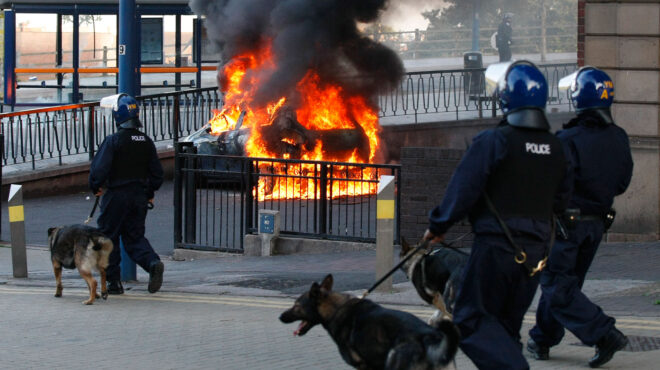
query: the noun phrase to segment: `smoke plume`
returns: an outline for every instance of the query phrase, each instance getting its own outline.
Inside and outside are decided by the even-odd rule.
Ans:
[[[261,74],[255,101],[267,103],[292,94],[297,82],[301,80],[310,69],[316,70],[323,82],[339,84],[349,93],[372,97],[381,91],[393,88],[401,79],[403,72],[402,62],[392,50],[361,35],[357,27],[357,22],[367,23],[375,21],[386,7],[389,0],[190,0],[190,7],[196,13],[206,17],[205,25],[209,39],[218,47],[224,64],[240,54],[260,48],[264,42],[271,42],[273,58],[276,64],[275,70],[247,72]]]

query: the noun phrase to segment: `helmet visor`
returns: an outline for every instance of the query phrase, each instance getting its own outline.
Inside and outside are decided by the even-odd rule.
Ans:
[[[100,107],[105,109],[116,110],[117,110],[118,105],[118,101],[120,97],[126,95],[126,94],[121,93],[123,94],[117,94],[105,97],[102,98],[100,102]]]
[[[492,95],[498,90],[498,86],[504,86],[506,73],[513,62],[504,62],[502,63],[498,63],[492,64],[488,66],[485,72],[485,76],[486,90],[487,95]]]
[[[560,79],[558,83],[558,88],[560,92],[573,91],[575,90],[576,86],[575,86],[577,78],[579,71],[576,71]]]

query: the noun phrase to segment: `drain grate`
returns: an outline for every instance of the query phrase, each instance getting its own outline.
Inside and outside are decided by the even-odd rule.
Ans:
[[[660,349],[660,337],[651,337],[641,336],[627,335],[629,343],[622,351],[635,352],[640,352],[651,351]],[[571,345],[582,346],[586,346],[581,343],[572,343]]]

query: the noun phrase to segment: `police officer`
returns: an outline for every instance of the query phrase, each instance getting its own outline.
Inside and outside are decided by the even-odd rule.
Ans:
[[[568,122],[557,135],[567,148],[574,168],[574,191],[569,203],[570,219],[564,219],[565,224],[575,223],[574,227],[568,227],[566,240],[558,240],[549,257],[548,267],[541,275],[542,296],[537,310],[536,325],[531,331],[527,347],[537,360],[546,360],[549,356],[549,347],[558,344],[564,335],[564,328],[568,329],[586,345],[596,345],[596,354],[589,362],[590,367],[598,367],[611,359],[615,352],[625,347],[627,339],[615,326],[615,319],[603,313],[600,307],[589,300],[581,291],[588,270],[595,255],[603,234],[613,219],[613,212],[608,215],[615,196],[623,193],[630,183],[633,165],[628,137],[625,131],[614,123],[610,111],[614,92],[612,80],[604,71],[591,67],[583,67],[577,72],[560,81],[560,86],[569,86],[571,97],[578,116]]]
[[[531,62],[519,61],[512,63],[499,63],[488,67],[486,77],[489,89],[497,91],[504,117],[498,127],[484,131],[477,135],[453,174],[441,204],[430,212],[430,224],[424,238],[440,243],[451,225],[468,216],[475,236],[470,257],[463,273],[464,282],[457,296],[453,318],[462,335],[460,347],[480,369],[525,369],[529,367],[523,355],[519,333],[524,315],[531,303],[538,285],[538,275],[533,272],[544,258],[552,241],[553,212],[563,209],[567,203],[570,190],[570,170],[559,140],[549,132],[550,127],[545,114],[548,87],[543,74]]]
[[[104,98],[101,102],[101,106],[111,106],[113,118],[119,131],[105,138],[93,160],[90,168],[89,185],[94,194],[98,196],[103,195],[100,205],[101,214],[98,219],[99,230],[112,239],[115,246],[110,256],[107,270],[108,294],[123,294],[123,287],[120,280],[120,259],[119,238],[121,237],[125,250],[132,260],[149,273],[148,291],[153,294],[161,288],[164,266],[148,241],[144,236],[145,230],[145,220],[149,203],[153,204],[154,192],[159,189],[163,181],[163,171],[153,141],[137,128],[143,127],[138,117],[139,111],[136,99],[126,94],[120,94]],[[106,187],[105,193],[101,187]]]
[[[512,55],[510,46],[512,43],[512,35],[511,18],[511,14],[506,13],[498,27],[496,38],[496,46],[497,46],[500,59],[500,63],[501,62],[511,61]]]

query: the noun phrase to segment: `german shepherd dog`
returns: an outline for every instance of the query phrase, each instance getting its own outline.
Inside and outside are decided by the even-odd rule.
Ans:
[[[400,254],[401,259],[405,258],[410,253],[416,253],[404,263],[401,268],[413,285],[421,298],[428,303],[439,309],[429,320],[430,324],[444,318],[451,320],[456,296],[462,282],[462,270],[467,262],[469,256],[453,248],[441,248],[429,253],[423,248],[415,252],[415,247],[410,245],[403,239]]]
[[[318,324],[322,324],[337,345],[343,360],[350,365],[359,369],[395,369],[399,370],[410,369],[442,369],[452,361],[457,350],[459,339],[458,330],[450,321],[442,321],[438,328],[428,325],[412,314],[385,308],[367,299],[361,299],[351,295],[332,291],[333,279],[332,275],[327,275],[320,285],[314,281],[309,290],[300,296],[291,308],[281,314],[280,319],[283,323],[302,321],[293,335],[301,336]]]
[[[62,267],[69,269],[77,268],[81,276],[87,283],[89,290],[89,298],[81,303],[90,305],[99,297],[96,293],[97,282],[92,275],[93,268],[99,272],[101,279],[101,297],[107,300],[106,275],[105,270],[108,265],[109,256],[113,248],[112,240],[108,238],[97,229],[83,225],[72,225],[48,228],[48,239],[56,282],[56,290],[55,297],[61,297],[63,288],[61,279]]]

